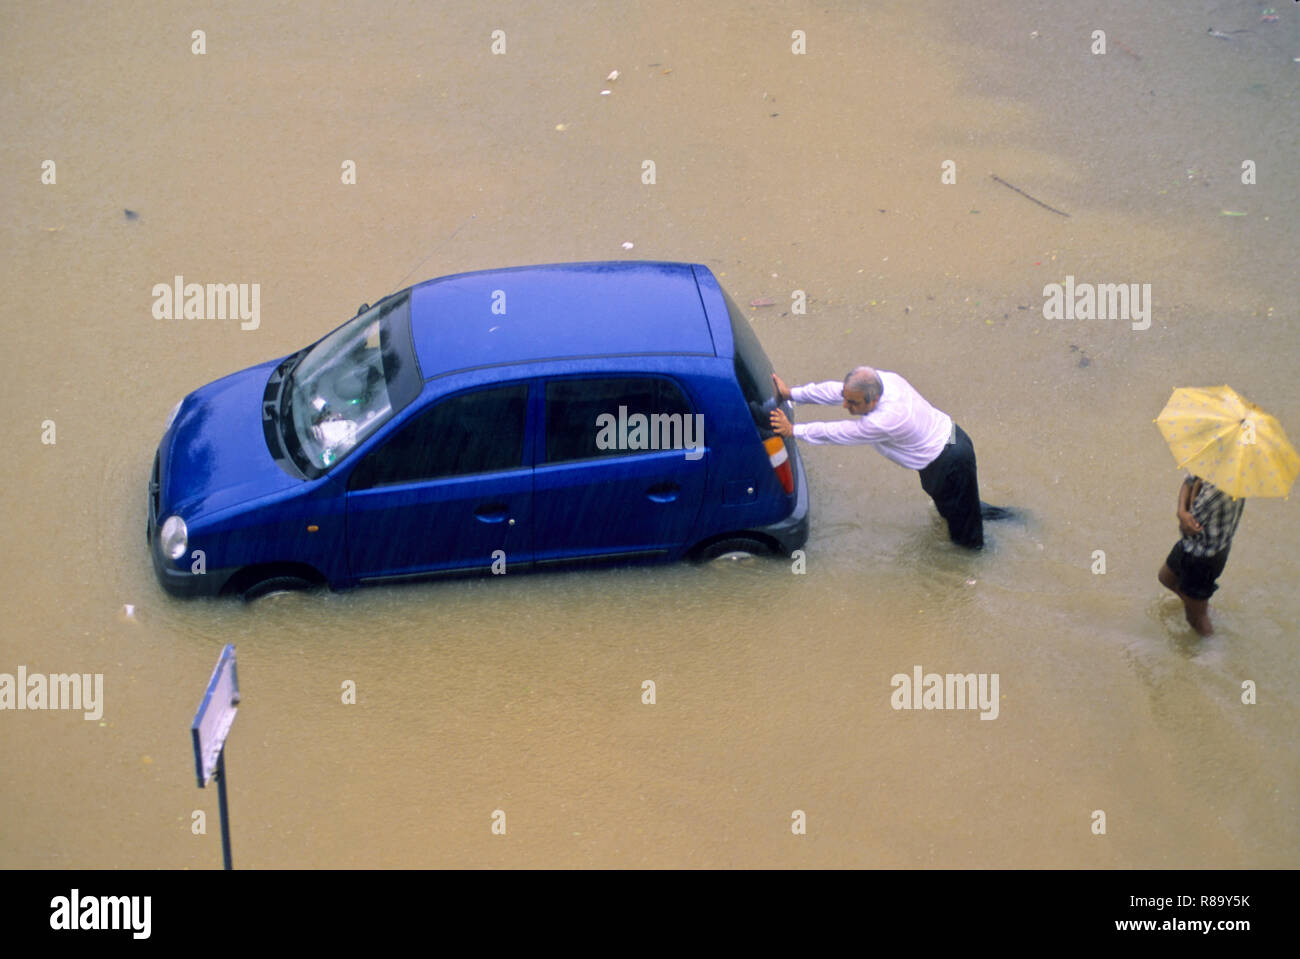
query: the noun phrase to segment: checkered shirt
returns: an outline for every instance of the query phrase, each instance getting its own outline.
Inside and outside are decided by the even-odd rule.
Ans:
[[[1229,548],[1239,522],[1245,503],[1244,498],[1233,499],[1217,487],[1201,479],[1201,488],[1191,506],[1191,514],[1202,526],[1201,532],[1183,538],[1182,542],[1185,552],[1193,556],[1206,557],[1213,556]],[[1185,481],[1191,487],[1197,478],[1189,475]]]

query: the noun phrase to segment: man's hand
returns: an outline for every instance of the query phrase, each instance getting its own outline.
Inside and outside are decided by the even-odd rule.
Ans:
[[[772,377],[773,382],[778,398],[783,402],[787,402],[791,400],[791,394],[789,389],[779,376],[774,373]]]
[[[789,438],[794,436],[793,427],[783,411],[778,409],[772,411],[770,415],[771,427],[775,433],[783,437]]]
[[[1186,536],[1190,536],[1202,531],[1203,527],[1195,518],[1191,512],[1181,508],[1178,512],[1178,516],[1180,531]]]

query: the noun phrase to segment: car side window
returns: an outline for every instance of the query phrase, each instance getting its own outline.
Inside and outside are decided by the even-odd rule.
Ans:
[[[369,454],[353,472],[349,482],[351,490],[513,469],[522,467],[528,387],[526,383],[456,395],[445,399],[411,419],[387,442]]]
[[[632,454],[649,450],[684,448],[695,434],[694,423],[687,422],[693,411],[680,388],[669,380],[657,376],[553,380],[546,385],[546,462],[551,463]]]

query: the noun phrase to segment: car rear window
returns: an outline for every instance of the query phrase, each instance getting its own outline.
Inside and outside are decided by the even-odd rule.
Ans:
[[[734,365],[736,376],[755,423],[763,436],[770,435],[770,411],[777,405],[773,379],[774,369],[748,319],[741,311],[729,294],[723,293],[731,322],[735,352]]]
[[[654,377],[621,377],[615,378],[567,379],[548,382],[546,389],[546,461],[551,463],[639,453],[661,449],[683,448],[681,441],[690,436],[682,431],[691,427],[684,419],[693,412],[680,388],[670,380]],[[620,443],[613,446],[600,442],[602,423],[627,423],[634,414],[642,414],[652,426],[646,438],[654,440],[654,446],[625,445]],[[618,435],[616,430],[605,432],[606,439]]]

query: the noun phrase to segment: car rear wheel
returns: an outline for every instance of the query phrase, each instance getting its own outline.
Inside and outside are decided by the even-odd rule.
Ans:
[[[757,556],[766,556],[772,553],[771,547],[765,542],[755,537],[735,536],[716,541],[700,548],[695,554],[695,559],[700,562],[705,562],[721,559],[737,560]]]
[[[249,602],[272,595],[304,591],[312,588],[315,584],[309,580],[302,577],[287,575],[281,575],[262,580],[245,589],[241,595],[244,601]]]

